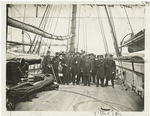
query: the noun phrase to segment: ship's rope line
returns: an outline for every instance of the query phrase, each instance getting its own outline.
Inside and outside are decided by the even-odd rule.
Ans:
[[[53,33],[54,34],[57,26],[59,17],[61,12],[62,6],[62,4],[61,4],[59,12],[55,26]],[[52,39],[51,42],[48,49],[50,49],[52,43]]]
[[[113,31],[114,34],[116,39],[117,39],[116,30],[115,32],[115,27],[113,19],[112,12],[110,7],[108,7],[110,16],[110,20],[112,25]]]
[[[57,6],[54,6],[52,11],[51,17],[54,17],[52,15],[55,15]],[[52,18],[52,21],[50,27],[49,33],[50,33],[50,29],[51,30],[54,18]],[[48,47],[47,43],[46,43],[43,41],[46,45],[45,48],[47,46]]]
[[[23,17],[22,15],[15,6],[12,7]]]
[[[59,17],[61,12],[62,6],[62,4],[61,4],[59,12],[56,23],[54,29],[53,34],[54,34],[57,26]],[[52,43],[52,39],[48,48],[49,51],[50,48]]]
[[[39,49],[40,49],[41,41],[42,40],[42,36],[39,36],[40,41],[39,39],[37,43],[38,45],[37,45],[37,50],[36,50],[36,53],[38,53]],[[49,14],[49,9],[45,18],[45,21],[43,25],[43,29],[42,30],[45,30],[46,25],[48,18],[46,18],[48,15]],[[39,43],[39,44],[38,44]]]
[[[50,6],[48,13],[49,13],[46,18],[47,19],[45,25],[44,24],[44,29],[43,30],[48,31],[47,30],[48,30],[50,20],[48,23],[47,28],[46,27],[46,24],[49,19],[48,16],[49,18],[51,8]],[[42,40],[42,35],[40,41],[37,51],[37,53],[40,54],[41,45],[41,41],[45,42]],[[45,28],[47,29],[45,30],[45,29]]]
[[[52,5],[51,8],[52,12],[51,10],[50,20],[48,25],[50,25],[49,28],[50,26],[49,30],[49,34],[50,32],[53,20],[51,17],[53,16],[53,13],[56,7]],[[48,38],[45,44],[46,45],[44,49],[43,55],[44,55],[46,51],[46,47],[48,47],[50,46],[46,43],[48,43]]]
[[[47,16],[48,18],[50,8],[49,8],[45,17],[45,22],[43,23],[42,30],[45,30],[45,27],[48,19]],[[39,36],[35,46],[35,49],[38,43],[39,43],[39,46],[42,38],[42,36]],[[38,46],[37,49],[36,54],[38,50]],[[34,48],[34,50],[33,53],[35,50]],[[40,39],[40,40],[39,41],[39,39]]]
[[[35,12],[34,10],[30,15],[30,16],[29,15],[26,19],[26,23],[27,21],[29,25],[30,24],[34,21],[36,21],[34,20],[38,18],[34,17],[36,18],[30,17],[31,16],[33,16]],[[38,14],[40,15],[44,10],[44,7],[43,10],[42,8]],[[27,15],[27,14],[26,13],[26,15]]]
[[[111,33],[114,33],[116,40],[117,38],[117,37],[114,24],[113,18],[112,14],[111,9],[112,8],[108,7],[110,16],[110,20],[113,28],[113,32]],[[121,79],[124,84],[124,81],[123,76],[121,73],[121,78],[123,79]],[[123,62],[119,61],[119,64],[122,68],[122,63]],[[124,69],[121,68],[122,73],[123,73]]]
[[[85,21],[84,19],[85,23],[85,36],[86,48],[86,53],[87,51],[87,28],[86,17],[87,19],[86,14],[86,4],[85,7],[85,19],[84,17]]]
[[[47,6],[44,13],[41,21],[39,25],[39,29],[40,28],[44,18],[46,14],[47,9],[48,11],[48,6]],[[35,42],[35,40],[37,36],[37,33],[34,38],[31,46],[30,47],[28,52],[31,52],[32,47]]]
[[[24,11],[23,22],[24,24],[25,18],[26,6],[25,4],[24,7]],[[24,44],[24,30],[22,28],[22,41]],[[23,52],[25,52],[25,49],[23,44]]]
[[[55,6],[54,4],[53,9],[51,16],[51,23],[49,33],[51,32],[52,27],[54,19],[54,18],[56,11],[56,10],[58,6],[56,4]],[[50,44],[52,40],[51,39],[49,44],[47,44],[47,50],[49,50],[53,52],[54,55],[54,52],[50,49],[49,48]],[[45,52],[46,52],[46,51],[45,50]]]
[[[48,16],[49,12],[50,7],[49,9],[48,7],[47,15],[46,13],[45,20],[44,19],[43,24],[41,28],[43,31],[45,29],[45,25],[47,22],[47,18],[46,17]],[[39,42],[40,44],[39,39],[43,37],[39,35],[38,35],[38,38],[34,47],[34,51],[33,49],[32,53],[35,52],[36,47]],[[37,50],[38,52],[38,48],[37,46]]]
[[[56,5],[54,8],[52,16],[52,23],[51,21],[50,32],[51,30],[54,19],[54,15],[55,17],[56,10],[58,6]],[[48,47],[48,51],[50,48],[50,46],[52,41],[51,39]]]
[[[124,36],[128,26],[127,24],[123,32],[123,34],[122,34],[120,39],[118,40],[121,41],[121,40]],[[133,11],[131,15],[132,17],[137,9],[137,6],[134,11],[133,9]],[[128,24],[127,20],[126,23]]]
[[[33,41],[33,45],[35,43],[35,45],[33,46],[30,47],[32,48],[33,47],[32,53],[33,53],[38,40],[40,36],[36,34]],[[42,18],[41,22],[39,26],[39,28],[43,28],[42,27],[44,21],[44,17],[46,16],[47,11],[49,7],[49,5],[47,5],[47,7]],[[31,53],[31,48],[30,51]],[[36,41],[36,43],[34,42]]]
[[[25,21],[25,17],[26,9],[26,5],[23,7],[25,7],[24,10],[24,14],[23,23]]]
[[[130,28],[132,32],[133,33],[134,33],[129,19],[125,6],[124,9],[128,20],[129,26],[130,24]]]
[[[86,50],[86,36],[85,32],[86,34],[85,25],[85,7],[83,5],[84,11],[83,9],[84,13],[84,20],[83,18],[84,27],[83,25],[84,31],[84,35],[85,47],[85,52]],[[86,51],[86,53],[87,53],[87,52]]]
[[[84,18],[83,21],[83,41],[84,47],[84,51],[86,51],[85,44],[85,36],[84,32],[85,34],[84,29]],[[84,11],[83,6],[82,8],[82,14]]]
[[[77,51],[78,53],[79,42],[79,38],[80,26],[80,15],[81,9],[81,5],[79,5],[79,15],[78,28],[78,39],[76,49],[77,47]]]
[[[30,25],[32,22],[35,21],[35,19],[37,19],[36,17],[34,18],[33,17],[29,17],[29,19],[26,20],[26,22],[29,22]],[[38,14],[40,15],[44,11],[44,8],[40,10],[40,12]],[[33,16],[34,15],[35,11],[32,11],[31,15],[30,16]],[[31,19],[30,19],[31,18]],[[32,18],[33,18],[33,19]]]
[[[68,25],[68,35],[70,32],[70,20],[71,16],[70,18],[71,12],[71,4],[69,8],[69,12]],[[70,43],[70,39],[68,39],[67,42],[66,52],[68,52],[69,44]]]
[[[45,41],[43,41],[45,44],[43,52],[43,56],[45,52],[45,50],[47,45],[48,39],[46,39],[46,44]],[[50,32],[48,28],[50,28],[50,25],[49,27],[51,20],[51,18],[49,18],[48,25],[47,26],[47,30]],[[51,13],[50,16],[51,17],[53,9],[52,10],[53,6],[51,4],[50,13]]]
[[[99,24],[101,32],[104,45],[105,51],[108,55],[109,54],[108,45],[107,44],[105,35],[103,26],[100,13],[99,9],[100,11],[99,6],[96,6],[97,13],[98,17]]]
[[[104,6],[105,10],[107,15],[110,28],[111,33],[113,40],[115,51],[117,56],[119,56],[119,52],[118,47],[116,50],[116,46],[117,48],[118,46],[116,38],[114,31],[114,29],[111,22],[114,20],[110,20],[110,18],[107,8],[108,4],[107,7],[105,4]]]
[[[46,17],[45,15],[44,19],[41,29],[43,30],[45,24],[47,19],[46,18],[48,14],[49,9],[49,5],[48,4],[48,9],[46,13]],[[34,53],[37,45],[39,41],[39,38],[42,36],[38,35],[38,37],[36,41],[36,45],[35,43],[34,48],[32,52],[33,53]]]
[[[50,25],[50,19],[49,19],[49,16],[50,16],[50,12],[49,12],[49,16],[47,18],[49,20],[47,26],[46,30],[48,32],[50,26],[49,25]],[[45,41],[44,40],[42,40],[45,43],[45,45],[47,44],[47,42],[45,43]],[[52,8],[52,5],[49,11],[51,11]],[[47,39],[48,42],[48,39]],[[46,46],[45,46],[46,47]]]
[[[62,6],[62,4],[60,7],[59,14],[57,18],[57,21],[54,29],[53,34],[55,34],[55,32],[58,22],[59,17],[61,12]]]

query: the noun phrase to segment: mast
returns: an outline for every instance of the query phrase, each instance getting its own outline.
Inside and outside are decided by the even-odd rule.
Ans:
[[[111,30],[111,33],[113,38],[113,42],[115,50],[117,57],[120,56],[122,55],[120,54],[118,45],[116,37],[114,31],[111,20],[110,19],[107,9],[106,5],[104,5],[108,19]]]
[[[76,30],[76,15],[77,9],[77,5],[73,5],[72,15],[72,19],[71,30],[71,34],[74,36],[71,37],[70,44],[70,50],[68,51],[73,52],[75,51],[75,44]]]

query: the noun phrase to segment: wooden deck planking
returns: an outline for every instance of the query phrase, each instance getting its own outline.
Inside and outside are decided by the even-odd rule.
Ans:
[[[142,100],[143,99],[136,95],[138,94],[132,92],[128,92],[124,90],[120,90],[122,89],[122,86],[120,85],[115,85],[115,86],[114,90],[111,86],[105,87],[95,87],[97,86],[93,84],[92,83],[90,87],[86,86],[83,86],[83,84],[73,86],[71,82],[70,85],[60,85],[59,89],[57,90],[48,91],[44,91],[40,93],[37,93],[37,97],[39,98],[35,98],[31,101],[33,102],[22,102],[17,104],[16,106],[16,110],[19,111],[74,111],[73,107],[74,108],[77,108],[74,110],[85,111],[89,111],[98,110],[98,107],[101,107],[106,105],[100,102],[97,102],[97,100],[105,101],[106,103],[107,104],[112,106],[118,109],[118,107],[120,111],[128,111],[131,109],[135,110],[135,111],[139,110],[140,112],[142,108],[141,104]],[[117,104],[121,104],[120,106]]]

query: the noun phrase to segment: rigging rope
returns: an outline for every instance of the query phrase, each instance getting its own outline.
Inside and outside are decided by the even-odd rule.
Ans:
[[[68,20],[69,18],[68,25],[68,34],[70,31],[70,20],[71,10],[71,6],[70,4],[69,12],[69,16]],[[69,46],[68,48],[70,41],[70,39],[68,39],[67,42],[66,52],[68,52],[68,50]]]
[[[13,8],[23,17],[22,15],[14,5],[13,4]]]
[[[23,23],[25,20],[25,15],[26,9],[26,5],[24,6],[25,8],[24,7],[24,12]],[[22,41],[24,44],[24,30],[22,30]],[[23,44],[23,52],[25,52],[25,49]]]
[[[45,24],[47,21],[47,19],[46,18],[49,12],[48,13],[49,9],[49,4],[48,6],[48,10],[44,19],[45,19],[43,22],[43,24],[41,28],[43,30],[45,29],[43,29]],[[36,43],[32,52],[33,53],[34,52],[39,40],[39,38],[42,36],[39,35],[37,39]]]
[[[112,14],[111,9],[112,8],[108,7],[110,16],[111,23],[114,31],[113,30],[116,40],[117,38],[115,28],[113,18]],[[121,67],[123,66],[121,61],[119,59],[119,64]],[[123,73],[124,69],[122,67],[121,70]],[[121,76],[123,80],[123,75],[121,75]]]
[[[59,11],[59,15],[58,15],[55,27],[53,33],[54,34],[56,29],[59,17],[61,12],[62,6],[62,4]],[[52,39],[51,42],[48,49],[50,49],[52,43]]]
[[[46,14],[46,12],[48,9],[48,4],[45,10],[44,14],[41,21],[39,25],[39,29],[40,28],[44,18]],[[34,38],[31,46],[30,47],[28,52],[31,52],[32,47],[35,42],[37,35],[37,33]]]
[[[31,20],[30,18],[26,20],[28,21],[26,22],[30,22],[28,23],[31,24],[34,22],[32,21],[36,21],[34,20],[38,18],[34,17],[36,18],[31,17]],[[40,17],[41,13],[43,13],[44,9],[44,8],[38,13]],[[33,11],[30,16],[33,16],[35,12],[36,11]],[[33,18],[33,19],[32,20],[32,18]]]
[[[80,12],[81,6],[79,4],[79,17],[78,30],[78,38],[77,45],[76,49],[77,47],[77,51],[78,53],[79,42],[79,38],[80,26]]]
[[[86,4],[85,7],[85,19],[84,17],[85,21],[85,36],[86,48],[86,53],[87,51],[87,33],[86,20]]]
[[[47,22],[48,18],[47,18],[49,14],[49,9],[51,8],[49,8],[45,17],[45,19],[41,28],[43,31],[45,28],[45,26]],[[42,36],[38,36],[38,38],[34,47],[34,49],[32,53],[35,51],[37,44],[41,42],[41,41],[38,40],[41,38],[42,38]],[[38,47],[37,50],[38,52]]]
[[[120,39],[120,42],[121,40],[124,36],[127,28],[129,26],[127,25],[126,26],[122,35]],[[133,16],[137,8],[136,6],[135,11],[134,9],[131,15],[132,16]],[[128,23],[126,20],[127,24],[129,24]]]
[[[84,51],[86,51],[85,44],[85,39],[84,35],[85,37],[84,32],[84,18],[83,21],[83,41],[84,47]],[[84,11],[83,6],[82,8],[83,13]]]
[[[117,40],[117,37],[114,24],[113,18],[112,14],[111,9],[112,8],[108,7],[110,16],[110,19],[112,26],[115,37]]]
[[[106,40],[106,39],[103,26],[100,13],[99,8],[99,6],[96,6],[97,13],[99,22],[99,24],[101,32],[104,45],[105,50],[107,54],[109,54],[108,47]]]
[[[52,25],[51,20],[53,21],[53,19],[51,18],[53,14],[55,7],[56,6],[51,6],[52,11],[50,16],[50,20],[48,25],[50,25],[50,22]],[[48,43],[47,45],[48,41],[48,38],[45,44],[46,44],[46,45],[44,49],[43,56],[45,54],[46,46],[48,47]],[[50,34],[51,26],[48,26],[50,27],[49,32]]]
[[[54,10],[52,14],[53,16],[51,17],[54,17],[56,12],[57,6],[58,5],[54,6]],[[52,22],[50,28],[50,32],[51,30],[54,18],[52,18]],[[51,40],[48,47],[48,51],[50,48],[50,47],[52,40]]]
[[[47,19],[45,23],[43,31],[44,29],[45,31],[45,27],[46,29],[47,31],[49,26],[47,26],[47,29],[46,26],[46,24],[49,18],[49,16],[50,12],[49,12],[51,8],[50,6],[47,17]],[[38,55],[40,52],[41,45],[42,37],[42,35],[40,41],[37,51]]]
[[[130,28],[132,32],[133,33],[134,33],[129,19],[125,6],[124,8],[125,12],[130,26]]]
[[[112,37],[115,50],[117,57],[121,55],[119,51],[117,40],[115,36],[115,35],[111,21],[108,13],[107,6],[105,4],[104,7],[108,18],[109,26],[110,24],[111,33]]]

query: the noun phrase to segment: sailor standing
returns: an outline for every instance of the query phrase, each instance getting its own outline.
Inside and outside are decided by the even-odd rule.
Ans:
[[[63,67],[63,71],[62,69],[64,80],[64,85],[66,82],[68,86],[69,84],[69,80],[71,67],[71,60],[66,52],[64,59],[63,57],[62,62],[63,63],[61,63]]]
[[[79,85],[80,76],[81,72],[81,57],[80,59],[79,54],[81,53],[77,52],[75,57],[73,58],[72,65],[73,65],[72,68],[72,72],[73,86],[75,83],[75,77],[77,74],[77,84]]]
[[[44,57],[42,65],[43,65],[43,72],[44,74],[49,73],[49,74],[52,73],[51,70],[51,62],[52,64],[50,56],[50,51],[47,51],[47,55]]]
[[[59,59],[59,54],[60,53],[56,52],[56,55],[52,60],[53,67],[56,78],[58,82],[59,84],[60,82],[60,81],[58,77],[58,73]]]
[[[92,72],[91,74],[93,82],[94,84],[95,82],[96,69],[95,66],[96,62],[93,52],[90,57],[91,57]]]
[[[88,82],[88,86],[90,86],[90,78],[91,74],[90,74],[92,71],[91,66],[91,62],[88,55],[85,55],[85,60],[83,61],[81,70],[83,70],[84,84],[85,87],[87,84],[87,80]]]
[[[85,54],[86,53],[82,52],[80,57],[81,59],[81,67],[82,65],[82,64],[85,59]],[[83,71],[81,71],[80,79],[81,77],[82,79],[82,83],[84,83]]]
[[[100,86],[99,85],[99,78],[101,82],[101,86],[102,88],[104,84],[105,72],[105,62],[103,58],[103,55],[98,55],[98,58],[96,62],[96,68],[97,72],[96,70],[97,79],[97,83],[96,87]]]
[[[112,86],[114,89],[114,79],[116,75],[116,71],[115,73],[116,69],[116,65],[115,62],[112,57],[113,55],[108,54],[105,62],[106,72],[106,81],[105,86],[108,86],[108,81],[111,80]]]

